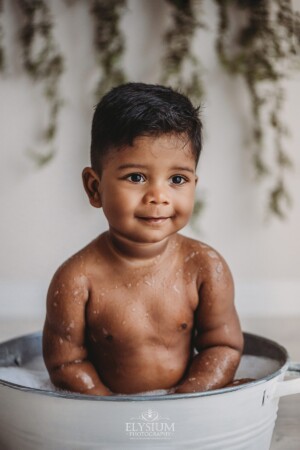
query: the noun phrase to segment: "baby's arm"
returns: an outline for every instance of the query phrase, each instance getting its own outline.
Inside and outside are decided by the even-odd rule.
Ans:
[[[223,259],[219,255],[218,258],[213,259],[206,271],[207,275],[199,290],[199,304],[195,316],[195,325],[197,332],[195,339],[195,347],[199,353],[193,357],[192,361],[184,378],[175,391],[180,393],[204,391],[223,387],[232,381],[240,359],[243,347],[243,338],[237,314],[234,305],[234,289],[232,277],[229,268]]]
[[[90,395],[110,395],[110,391],[101,381],[94,367],[88,359],[88,354],[85,345],[85,309],[89,294],[88,282],[85,276],[72,273],[71,269],[67,267],[61,267],[54,276],[48,291],[47,302],[47,312],[43,335],[43,352],[44,360],[52,382],[56,386],[63,389]]]

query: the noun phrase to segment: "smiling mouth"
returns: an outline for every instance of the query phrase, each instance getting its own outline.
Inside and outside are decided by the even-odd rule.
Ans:
[[[163,216],[159,217],[139,217],[137,218],[147,223],[154,224],[159,224],[163,223],[169,219],[170,219],[170,217],[166,217]]]

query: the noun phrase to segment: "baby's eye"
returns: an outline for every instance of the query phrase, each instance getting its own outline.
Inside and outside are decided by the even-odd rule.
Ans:
[[[126,178],[130,181],[134,183],[141,183],[145,182],[145,178],[142,174],[138,173],[131,173],[133,174],[129,174]]]
[[[180,175],[176,175],[171,177],[171,181],[172,183],[178,185],[183,184],[188,181],[187,180],[186,178]]]

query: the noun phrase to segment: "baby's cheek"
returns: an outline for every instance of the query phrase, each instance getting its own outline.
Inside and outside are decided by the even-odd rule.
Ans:
[[[189,220],[189,219],[192,214],[194,206],[194,197],[190,198],[189,197],[185,197],[178,200],[178,211],[180,215],[183,219]]]

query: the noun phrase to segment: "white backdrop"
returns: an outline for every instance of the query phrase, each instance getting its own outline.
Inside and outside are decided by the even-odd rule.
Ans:
[[[1,209],[0,232],[1,245],[0,260],[0,316],[15,315],[40,316],[44,310],[45,293],[51,276],[61,262],[107,228],[103,214],[89,205],[81,184],[81,170],[89,162],[90,124],[94,105],[93,93],[97,72],[94,55],[91,51],[92,29],[86,2],[75,2],[70,8],[59,0],[53,0],[49,3],[54,12],[57,24],[56,36],[65,55],[67,68],[61,84],[65,104],[60,116],[60,125],[56,144],[57,152],[55,159],[44,168],[36,169],[24,150],[34,143],[43,122],[45,105],[40,95],[40,89],[28,79],[21,68],[19,49],[14,43],[17,27],[11,10],[12,2],[5,2],[5,41],[8,48],[8,66],[5,74],[0,76],[0,116],[1,128],[0,201]],[[286,100],[283,116],[291,131],[291,137],[285,144],[294,162],[294,169],[289,176],[288,188],[293,198],[293,206],[286,221],[265,220],[265,195],[268,184],[259,185],[255,182],[246,143],[251,121],[248,95],[242,81],[228,76],[221,70],[214,51],[214,30],[216,23],[214,2],[205,2],[206,20],[211,30],[207,33],[199,32],[195,41],[195,51],[200,53],[205,69],[204,78],[207,94],[202,114],[205,127],[205,144],[199,167],[200,194],[205,197],[206,207],[199,223],[200,231],[196,234],[187,229],[186,233],[206,242],[221,252],[231,267],[236,283],[236,303],[241,316],[257,315],[300,314],[300,208],[298,198],[300,190],[300,160],[298,145],[300,138],[299,115],[300,91],[300,77],[298,72],[286,83]],[[161,38],[168,20],[170,9],[164,0],[130,0],[122,25],[128,46],[125,58],[125,65],[129,79],[134,81],[155,82],[159,80],[159,59],[163,53]],[[294,3],[300,11],[300,0]]]

